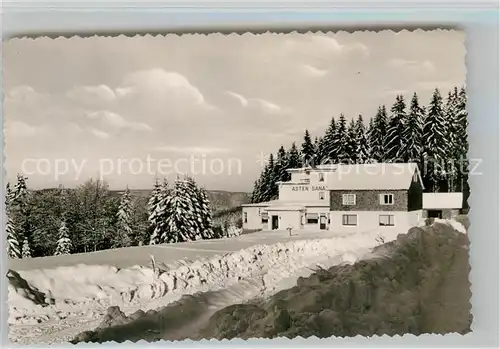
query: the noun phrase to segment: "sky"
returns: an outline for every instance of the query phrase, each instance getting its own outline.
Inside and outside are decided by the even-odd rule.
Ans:
[[[439,88],[445,96],[451,88],[465,84],[465,34],[460,31],[419,31],[404,31],[313,33],[224,35],[220,34],[117,37],[11,39],[4,46],[4,131],[7,180],[14,181],[17,173],[25,173],[31,188],[44,188],[58,186],[75,187],[91,177],[105,179],[112,189],[150,189],[156,178],[175,179],[178,174],[188,173],[209,190],[250,191],[265,163],[263,159],[283,145],[288,149],[293,142],[301,145],[305,128],[314,136],[321,136],[332,118],[344,114],[348,120],[361,114],[367,122],[380,104],[392,105],[396,95],[402,93],[408,101],[415,91],[426,105],[434,89]]]

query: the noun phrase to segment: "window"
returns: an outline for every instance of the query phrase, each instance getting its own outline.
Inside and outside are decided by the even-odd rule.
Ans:
[[[247,223],[248,222],[247,217],[248,219],[247,215],[248,216],[247,212],[244,212],[244,223]]]
[[[318,224],[319,220],[319,215],[316,213],[307,213],[306,216],[306,223],[309,224]]]
[[[379,218],[379,226],[394,226],[394,216],[392,215],[380,215]]]
[[[267,212],[263,212],[265,213],[262,213],[261,217],[261,221],[263,224],[267,224],[269,219],[268,213]]]
[[[383,205],[393,205],[394,201],[393,198],[393,194],[380,194],[380,204]]]
[[[319,173],[319,182],[324,182],[324,173]]]
[[[355,205],[356,203],[356,195],[354,194],[343,194],[342,199],[342,204],[345,205]]]
[[[320,200],[324,200],[325,198],[325,193],[323,192],[319,192],[319,198]]]
[[[357,215],[347,214],[349,215],[343,215],[342,218],[342,224],[345,226],[357,226]]]

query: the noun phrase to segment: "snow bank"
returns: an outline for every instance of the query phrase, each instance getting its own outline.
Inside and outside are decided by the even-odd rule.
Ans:
[[[258,245],[235,252],[195,261],[166,266],[159,276],[155,274],[152,268],[143,266],[121,269],[111,266],[79,265],[71,267],[62,267],[51,269],[23,271],[15,274],[19,275],[17,285],[9,278],[9,323],[14,324],[43,322],[50,319],[62,319],[72,314],[77,315],[86,311],[91,312],[85,316],[95,317],[105,313],[107,308],[111,305],[144,307],[151,306],[151,300],[174,294],[180,295],[212,290],[220,290],[246,279],[263,277],[263,289],[269,292],[283,287],[280,283],[284,280],[293,281],[301,274],[310,274],[315,267],[326,261],[333,263],[352,263],[378,245],[379,233],[375,231],[340,237],[309,240],[298,240],[270,245]],[[395,239],[397,234],[383,236],[385,242]],[[28,296],[36,292],[39,297]],[[24,281],[20,287],[19,279]]]

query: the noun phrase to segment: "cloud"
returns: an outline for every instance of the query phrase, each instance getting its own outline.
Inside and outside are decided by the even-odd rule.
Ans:
[[[321,77],[325,76],[328,72],[328,70],[324,70],[320,69],[308,64],[304,64],[299,67],[299,71],[304,75],[308,77],[318,78]]]
[[[5,134],[9,137],[32,137],[36,135],[37,133],[37,128],[26,123],[19,121],[11,121],[5,123]]]
[[[95,136],[102,139],[108,139],[110,137],[109,134],[101,130],[95,129],[91,129],[91,133]]]
[[[20,85],[12,88],[8,90],[5,96],[5,101],[11,103],[15,103],[30,104],[37,103],[41,102],[45,100],[47,96],[43,94],[36,91],[33,87],[26,85]]]
[[[110,102],[116,99],[116,94],[111,88],[106,85],[100,85],[94,86],[79,86],[74,88],[67,92],[66,96],[70,99],[77,102],[81,102],[89,104],[94,104],[100,102]]]
[[[167,98],[170,100],[176,100],[180,102],[188,102],[200,105],[206,104],[205,98],[198,88],[192,85],[187,78],[180,74],[175,72],[171,72],[160,69],[145,70],[137,71],[127,75],[124,79],[120,87],[116,89],[117,96],[124,97],[136,94],[146,95],[155,98]]]
[[[103,125],[113,130],[126,129],[137,131],[152,131],[151,127],[145,123],[139,122],[134,122],[128,121],[120,115],[110,111],[104,110],[99,110],[101,111],[92,112],[85,114],[89,119],[97,121]]]
[[[427,60],[421,61],[401,59],[402,58],[394,58],[388,61],[390,66],[409,70],[416,72],[425,72],[430,73],[435,71],[435,66],[431,61]]]
[[[230,91],[226,91],[226,95],[227,94],[232,97],[233,97],[238,100],[242,107],[247,107],[249,103],[247,99],[241,95],[237,93]]]
[[[229,149],[225,148],[209,147],[192,147],[164,146],[158,146],[160,147],[156,147],[152,150],[164,152],[187,153],[185,154],[199,153],[203,154],[220,153],[228,153]]]
[[[274,103],[264,99],[260,98],[247,98],[237,93],[230,91],[226,91],[225,93],[238,101],[242,108],[250,108],[257,109],[265,113],[270,114],[278,114],[286,111],[280,106]]]
[[[288,54],[310,55],[318,57],[333,56],[338,56],[355,53],[359,53],[364,57],[369,57],[370,52],[367,46],[361,43],[357,42],[342,44],[335,37],[324,35],[305,35],[303,36],[298,36],[295,38],[291,38],[285,41],[283,45],[285,52]]]

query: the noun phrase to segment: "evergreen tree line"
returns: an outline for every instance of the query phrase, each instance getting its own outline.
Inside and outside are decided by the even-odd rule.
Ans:
[[[303,141],[299,150],[295,141],[287,151],[282,144],[276,154],[271,154],[259,178],[255,181],[251,200],[255,203],[278,199],[278,187],[277,182],[290,180],[290,174],[285,170],[293,168],[313,167],[317,165],[347,163],[355,164],[370,163],[402,163],[413,162],[417,163],[421,172],[426,192],[440,192],[459,191],[464,192],[465,203],[469,193],[467,170],[468,166],[467,155],[468,150],[467,129],[467,95],[464,87],[453,87],[444,101],[439,89],[435,89],[428,105],[424,106],[420,101],[417,92],[413,94],[408,104],[403,95],[398,95],[390,110],[384,105],[380,105],[375,115],[366,124],[362,115],[348,121],[343,113],[337,120],[334,116],[324,134],[313,139],[309,131],[305,130]]]
[[[10,258],[25,258],[76,253],[82,253],[106,249],[150,244],[169,243],[223,237],[234,232],[212,226],[210,202],[206,191],[198,186],[192,178],[176,179],[171,189],[165,180],[162,184],[156,182],[150,197],[133,197],[128,187],[119,197],[110,195],[106,182],[91,179],[75,189],[62,188],[43,190],[29,190],[27,186],[27,177],[17,174],[17,182],[13,188],[7,183],[5,200],[7,212],[6,232],[8,254]]]

